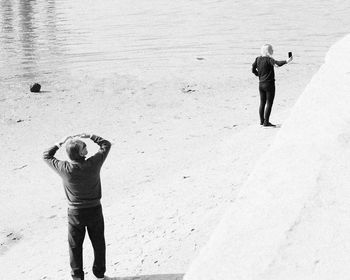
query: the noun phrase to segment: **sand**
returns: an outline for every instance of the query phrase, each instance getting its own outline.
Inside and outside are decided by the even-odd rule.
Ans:
[[[182,78],[170,77],[149,79],[142,76],[114,75],[100,77],[89,73],[83,76],[72,73],[63,84],[58,81],[50,81],[42,84],[42,93],[31,93],[20,85],[10,89],[12,94],[0,101],[1,113],[0,131],[3,150],[0,166],[2,182],[0,210],[1,269],[0,279],[67,279],[69,272],[68,254],[66,236],[66,201],[59,177],[46,166],[42,159],[42,151],[64,136],[84,132],[97,134],[111,141],[113,146],[101,173],[103,192],[102,202],[105,216],[107,248],[107,275],[114,277],[127,277],[147,275],[137,279],[181,279],[191,261],[208,239],[228,204],[232,202],[256,162],[269,146],[278,129],[263,129],[259,124],[257,109],[258,105],[257,80],[253,75],[247,76],[248,86],[243,87],[228,75],[218,78],[203,74],[199,77]],[[301,83],[288,84],[290,78],[279,81],[272,121],[282,124],[300,91]],[[92,251],[88,238],[84,245],[85,271],[91,276]],[[95,145],[89,142],[88,146],[90,155],[97,151]],[[57,153],[57,158],[66,159],[64,148]],[[293,70],[293,65],[288,65],[288,71]]]
[[[184,279],[189,280],[260,279],[349,279],[349,215],[349,141],[349,131],[350,115],[348,110],[350,85],[349,66],[350,56],[348,50],[350,43],[350,35],[348,35],[331,47],[326,56],[325,63],[313,77],[293,108],[291,114],[277,135],[268,151],[263,155],[241,190],[235,202],[231,204],[210,240],[190,267]]]
[[[4,1],[3,22],[9,33],[4,33],[5,48],[1,48],[4,62],[2,92],[0,99],[0,132],[2,160],[0,164],[0,279],[69,279],[66,215],[66,200],[60,179],[41,159],[43,150],[64,136],[83,132],[99,134],[114,143],[102,171],[103,203],[106,224],[107,256],[107,274],[117,279],[166,280],[180,279],[209,238],[229,204],[234,201],[259,158],[267,151],[279,129],[263,129],[259,126],[257,80],[251,73],[250,65],[258,54],[260,45],[268,41],[274,45],[276,58],[283,59],[291,49],[295,55],[295,63],[277,70],[277,91],[271,121],[283,125],[293,105],[319,66],[328,45],[347,30],[347,5],[339,2],[335,5],[275,1],[272,5],[255,6],[255,0],[242,4],[229,1],[157,1],[150,2],[118,1],[118,9],[114,8],[115,1],[90,1],[89,6],[83,1],[38,1],[28,4],[20,1],[18,5]],[[91,275],[92,252],[88,239],[85,245],[85,269],[88,280]],[[42,93],[28,93],[31,82],[41,82]],[[89,153],[93,153],[97,147],[88,142]],[[65,153],[61,151],[56,155],[64,160]]]

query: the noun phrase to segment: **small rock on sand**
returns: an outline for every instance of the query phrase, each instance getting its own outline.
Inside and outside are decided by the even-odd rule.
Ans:
[[[41,88],[41,85],[37,83],[35,83],[30,86],[30,91],[33,92],[40,92]]]

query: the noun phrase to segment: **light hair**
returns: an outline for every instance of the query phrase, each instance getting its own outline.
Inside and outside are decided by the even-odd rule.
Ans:
[[[261,55],[264,56],[272,56],[273,52],[273,48],[272,45],[268,44],[264,44],[261,48]]]
[[[66,144],[66,151],[69,158],[74,161],[78,161],[84,158],[84,157],[80,155],[81,150],[86,146],[85,142],[82,141],[77,139],[71,139],[73,140],[69,140]]]

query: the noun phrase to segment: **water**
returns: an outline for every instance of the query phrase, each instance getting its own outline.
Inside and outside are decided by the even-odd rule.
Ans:
[[[350,23],[350,2],[341,0],[292,0],[239,1],[235,0],[150,0],[146,1],[132,0],[73,0],[0,0],[0,77],[2,83],[10,86],[16,84],[24,85],[34,81],[50,81],[63,79],[73,73],[106,73],[133,74],[141,76],[184,75],[211,71],[213,76],[221,76],[231,72],[238,76],[246,75],[254,58],[258,54],[260,46],[267,41],[275,46],[275,55],[284,58],[289,50],[294,52],[296,60],[296,69],[311,75],[320,65],[329,46],[349,31]]]

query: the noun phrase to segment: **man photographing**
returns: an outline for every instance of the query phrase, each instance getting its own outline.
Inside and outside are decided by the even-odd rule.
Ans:
[[[71,273],[74,280],[84,280],[83,261],[83,245],[86,229],[87,229],[94,251],[93,273],[97,279],[109,279],[104,274],[106,269],[105,264],[105,260],[106,250],[104,234],[104,220],[100,201],[101,197],[101,191],[100,170],[108,154],[111,147],[111,143],[101,137],[84,133],[78,135],[65,137],[64,139],[44,152],[43,157],[47,164],[55,170],[62,179],[66,196],[68,200],[68,237]],[[80,138],[88,138],[100,146],[98,152],[87,159],[85,158],[88,153],[85,142]],[[58,150],[66,142],[66,151],[70,161],[63,161],[53,157]]]

